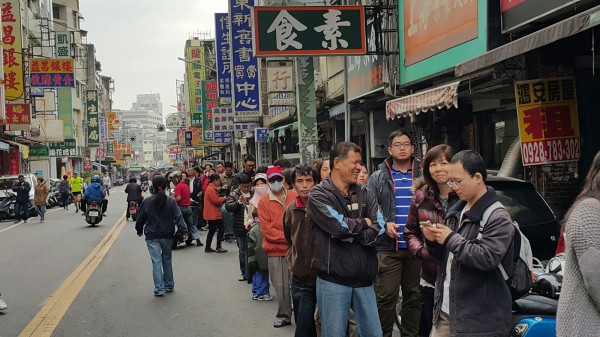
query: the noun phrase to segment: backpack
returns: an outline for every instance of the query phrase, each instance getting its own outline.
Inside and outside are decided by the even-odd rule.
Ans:
[[[507,271],[501,262],[498,267],[503,277],[509,288],[513,300],[519,299],[528,293],[532,286],[532,272],[533,256],[531,246],[528,239],[521,232],[517,223],[513,220],[514,232],[512,243],[514,251],[512,269]],[[482,236],[484,228],[490,217],[493,212],[499,209],[506,209],[499,201],[496,201],[485,210],[480,221],[479,232],[477,238],[479,241]]]
[[[68,181],[64,180],[63,179],[59,185],[58,189],[60,193],[69,193],[70,189]]]

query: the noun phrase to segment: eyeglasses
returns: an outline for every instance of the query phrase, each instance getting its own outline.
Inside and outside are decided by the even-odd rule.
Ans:
[[[453,189],[457,189],[461,187],[460,186],[461,182],[452,181],[448,181],[447,184],[449,186]]]
[[[273,178],[268,179],[270,183],[278,182],[282,182],[283,181],[283,177],[279,176],[274,176],[276,177],[271,177]]]
[[[412,146],[411,142],[403,142],[405,143],[400,142],[396,142],[392,144],[392,147],[399,148],[406,148]]]

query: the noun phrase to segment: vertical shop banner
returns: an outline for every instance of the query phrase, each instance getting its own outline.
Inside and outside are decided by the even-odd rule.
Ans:
[[[106,155],[109,156],[113,156],[114,154],[114,145],[113,141],[109,141],[105,143],[106,145]]]
[[[186,48],[186,53],[185,57],[186,61],[187,85],[188,85],[189,103],[190,117],[192,126],[201,126],[202,120],[202,82],[205,78],[205,70],[202,68],[205,63],[203,51],[201,46],[192,46]]]
[[[22,52],[21,15],[20,0],[8,0],[1,1],[0,5],[2,26],[2,34],[3,68],[4,72],[3,76],[5,93],[5,97],[7,101],[17,100],[23,96],[24,86],[24,70],[22,60]]]
[[[31,104],[6,104],[6,114],[4,119],[0,120],[0,125],[27,125],[31,123]]]
[[[575,82],[574,78],[558,78],[554,79],[533,80],[515,83],[519,130],[522,152],[523,166],[579,160],[581,153],[578,115]]]
[[[261,116],[260,103],[260,89],[258,61],[253,52],[251,9],[254,5],[254,0],[229,0],[229,14],[231,33],[231,43],[232,91],[234,112],[235,116]]]
[[[218,86],[216,81],[202,81],[202,104],[203,108],[202,121],[202,127],[203,131],[202,135],[202,141],[204,142],[213,140],[213,118],[212,113],[214,108],[218,107],[219,103]]]
[[[220,105],[227,105],[231,104],[231,98],[232,94],[231,89],[231,46],[230,23],[228,13],[215,13],[215,22],[216,26],[215,33],[216,36],[215,40],[216,62],[218,86],[219,101]]]
[[[117,113],[115,112],[107,112],[107,139],[111,139],[114,138],[114,131],[118,129],[117,125],[115,125],[114,121],[117,120]]]
[[[58,104],[58,118],[63,121],[63,131],[65,139],[74,139],[73,124],[72,92],[70,88],[57,88]]]
[[[108,139],[107,119],[104,117],[100,117],[99,120],[99,131],[101,142],[103,142]]]
[[[192,141],[193,135],[193,131],[184,131],[184,146],[187,147],[191,147],[193,146]]]
[[[368,55],[364,56],[348,56],[348,63],[347,71],[348,81],[348,96],[350,101],[357,99],[367,94],[383,89],[384,84],[383,77],[383,57],[379,55]],[[372,21],[367,24],[367,41],[368,51],[373,51],[377,50],[377,39],[375,21]]]
[[[86,97],[87,125],[87,146],[95,148],[100,146],[99,118],[98,103],[98,90],[86,90]]]
[[[71,45],[70,32],[55,32],[56,46],[56,56],[58,59],[71,58]]]

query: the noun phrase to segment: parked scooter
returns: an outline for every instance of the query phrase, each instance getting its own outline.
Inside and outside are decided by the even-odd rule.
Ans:
[[[60,197],[61,197],[60,193],[57,188],[51,188],[51,189],[49,192],[47,202],[47,208],[52,208],[58,205],[60,201]]]
[[[86,222],[92,226],[90,227],[95,227],[97,224],[101,222],[104,216],[101,210],[101,205],[94,201],[90,204],[87,207],[85,215]]]
[[[516,324],[514,329],[510,336],[513,337],[556,337],[556,315],[560,293],[562,285],[562,272],[564,268],[564,254],[560,254],[548,261],[544,269],[545,273],[536,277],[532,287],[531,293],[520,299],[516,300],[513,306],[513,319]]]
[[[10,219],[14,219],[16,216],[15,210],[16,198],[16,194],[10,191],[4,191],[5,197],[0,202],[0,221]],[[29,217],[33,217],[38,216],[32,203],[30,203],[28,208],[28,212]]]
[[[135,221],[137,220],[137,214],[139,209],[139,205],[138,202],[134,201],[130,201],[128,205],[129,214],[134,222]]]

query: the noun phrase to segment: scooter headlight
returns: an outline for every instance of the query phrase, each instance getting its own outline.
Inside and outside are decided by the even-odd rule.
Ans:
[[[521,337],[525,335],[529,327],[529,325],[525,323],[520,323],[515,326],[512,336],[511,334],[511,337]]]

